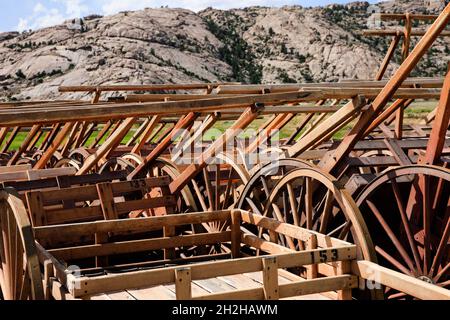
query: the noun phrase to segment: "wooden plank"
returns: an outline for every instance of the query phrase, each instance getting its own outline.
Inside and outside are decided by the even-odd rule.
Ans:
[[[338,272],[339,275],[351,274],[352,270],[351,269],[351,262],[349,261],[343,261],[339,263]],[[338,290],[338,299],[341,300],[352,300],[352,290],[349,288],[341,290]]]
[[[251,234],[243,234],[242,237],[242,243],[249,246],[267,253],[272,254],[277,254],[284,253],[295,252],[295,250],[276,244],[272,242],[266,241],[255,236]]]
[[[179,268],[175,270],[175,279],[176,295],[176,299],[179,300],[188,300],[192,298],[191,281],[191,272],[190,268]]]
[[[311,294],[324,292],[335,291],[342,289],[348,289],[357,288],[358,284],[358,279],[356,276],[348,275],[341,275],[335,276],[308,280],[281,285],[280,286],[280,297],[283,298],[295,296],[299,296]]]
[[[341,288],[355,288],[357,285],[357,277],[346,275],[344,276],[340,276],[302,281],[279,285],[280,298],[284,298],[311,294],[329,291],[337,290]],[[208,295],[200,297],[195,297],[194,300],[264,300],[264,292],[263,288],[256,288],[254,289],[246,289]]]
[[[364,279],[374,280],[381,284],[420,299],[425,300],[450,300],[450,290],[445,289],[440,287],[395,271],[388,269],[369,261],[356,261],[351,263],[351,269],[353,273]]]
[[[240,258],[241,238],[242,233],[241,228],[241,215],[239,211],[232,211],[231,214],[231,248],[232,258]]]
[[[263,278],[264,294],[265,300],[278,300],[279,298],[278,272],[278,263],[276,257],[263,258]]]
[[[139,289],[135,289],[127,290],[127,292],[138,300],[175,300],[176,298],[175,293],[169,290],[169,289],[162,285],[154,287]]]
[[[0,174],[6,173],[21,172],[27,171],[31,169],[32,168],[30,164],[24,164],[22,165],[18,165],[10,166],[0,167]]]
[[[136,85],[114,85],[92,86],[59,86],[59,92],[82,92],[115,91],[153,91],[170,90],[168,91],[177,90],[188,90],[207,89],[211,87],[214,88],[222,84],[227,84],[225,83],[191,83],[187,84],[158,84]]]
[[[45,205],[55,204],[65,200],[82,201],[90,201],[98,199],[98,193],[96,185],[89,185],[87,186],[72,187],[62,190],[58,190],[42,191],[43,200]],[[126,193],[130,193],[140,191],[146,193],[152,188],[159,187],[169,184],[170,178],[168,177],[158,177],[156,178],[151,178],[128,181],[115,182],[111,185],[114,197],[122,196]]]
[[[113,220],[118,219],[118,213],[114,201],[114,197],[111,185],[111,183],[102,183],[96,185],[99,199],[101,204],[101,207],[103,214],[105,220]],[[109,238],[107,233],[95,233],[95,244],[99,244],[103,243],[108,242],[108,238]],[[96,257],[96,267],[103,266],[108,266],[108,257]]]
[[[40,191],[36,191],[38,192],[26,193],[26,195],[27,205],[29,210],[32,222],[33,227],[45,225],[48,223],[46,213],[43,204],[42,198],[42,194]]]
[[[261,284],[258,282],[248,277],[243,274],[235,274],[237,275],[233,275],[220,277],[217,278],[225,282],[236,289],[238,289],[260,288]]]
[[[235,290],[235,288],[224,281],[217,278],[209,278],[211,279],[196,280],[193,282],[197,285],[210,293],[214,293]]]
[[[231,239],[231,231],[230,231],[201,234],[182,236],[178,236],[170,238],[164,238],[150,239],[110,243],[90,245],[83,246],[49,250],[49,252],[59,258],[67,261],[81,259],[98,256],[105,256],[129,253],[133,252],[133,253],[171,248],[175,248],[184,246],[203,245],[220,243],[230,241]]]
[[[318,277],[318,266],[319,265],[315,264],[307,267],[307,278],[309,279],[313,279]],[[312,234],[309,239],[309,240],[307,244],[307,248],[310,250],[317,249],[317,236],[313,234]]]
[[[396,139],[385,139],[385,142],[388,148],[396,159],[400,165],[408,165],[412,164],[411,160],[409,158],[403,150],[398,144]]]
[[[51,242],[71,236],[87,236],[96,233],[102,233],[111,232],[115,233],[134,232],[140,232],[160,230],[167,225],[177,226],[191,224],[198,224],[216,221],[225,221],[229,219],[230,215],[230,211],[213,211],[215,212],[196,213],[182,214],[159,217],[155,217],[119,220],[109,221],[99,221],[83,223],[54,226],[45,226],[34,229],[36,239],[46,239]]]
[[[241,211],[242,221],[246,222],[265,229],[275,231],[280,234],[282,234],[290,237],[296,239],[306,242],[309,238],[311,234],[316,234],[318,242],[318,246],[323,248],[331,246],[335,247],[341,246],[345,246],[350,245],[350,243],[330,237],[324,235],[313,231],[304,229],[296,226],[284,223],[245,211]]]

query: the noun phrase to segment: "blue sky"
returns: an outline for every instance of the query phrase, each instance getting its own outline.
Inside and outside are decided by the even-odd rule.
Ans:
[[[135,10],[142,9],[146,7],[159,7],[163,5],[171,7],[182,7],[197,11],[210,6],[221,9],[241,7],[255,5],[278,6],[296,4],[306,6],[310,6],[323,5],[331,3],[346,3],[352,1],[344,0],[242,0],[238,1],[234,0],[131,0],[19,0],[0,0],[0,32],[5,31],[35,29],[60,23],[66,19],[85,16],[93,13],[105,15],[113,14],[125,10]]]

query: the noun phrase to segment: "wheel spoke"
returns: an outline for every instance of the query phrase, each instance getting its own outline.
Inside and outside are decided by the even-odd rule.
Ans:
[[[195,192],[197,196],[203,211],[208,211],[208,208],[205,201],[204,202],[204,198],[200,190],[196,181],[192,181],[192,184]]]
[[[276,204],[272,204],[273,211],[275,214],[277,220],[284,223],[286,222],[283,217],[279,208]],[[288,245],[291,249],[295,250],[296,247],[292,238],[288,236],[281,236],[280,234],[280,238],[285,238]]]
[[[233,171],[231,166],[230,169],[228,176],[227,185],[225,190],[224,201],[222,205],[222,210],[224,210],[229,198],[230,194],[232,190],[231,191],[232,181],[232,173]]]
[[[306,228],[310,230],[312,230],[312,216],[313,212],[312,195],[313,191],[312,190],[312,183],[311,178],[307,177],[305,179],[305,185],[306,189],[305,196],[305,203],[306,223]]]
[[[258,208],[252,199],[248,197],[246,197],[246,200],[248,204],[249,204],[251,208],[254,212],[254,213],[262,215],[262,211]]]
[[[430,183],[429,179],[427,175],[423,175],[420,179],[420,183],[422,195],[422,207],[423,217],[424,239],[424,250],[423,269],[425,274],[427,274],[430,266],[431,252],[431,226],[430,228],[431,221],[430,202],[429,191],[430,187],[429,183]]]
[[[439,286],[445,288],[448,286],[450,286],[450,280],[447,280],[447,281],[440,283],[436,284]]]
[[[392,230],[382,216],[382,215],[378,209],[373,202],[367,199],[366,202],[371,210],[386,233],[394,245],[395,247],[402,257],[407,264],[411,271],[414,271],[414,265],[405,250],[396,236]]]
[[[448,242],[450,234],[450,220],[447,216],[447,222],[437,250],[431,267],[430,270],[430,275],[433,275],[435,271],[439,266],[441,263],[443,255],[444,255],[445,249],[448,245]]]
[[[450,271],[450,263],[448,263],[433,279],[433,280],[436,284],[444,274],[445,275],[448,272]]]
[[[346,226],[350,223],[346,222],[342,224],[330,232],[326,234],[326,235],[331,237],[334,234],[346,228]]]
[[[215,185],[216,183],[215,190],[215,205],[214,209],[217,210],[219,210],[220,206],[219,204],[220,200],[220,193],[221,189],[220,182],[220,166],[218,163],[215,167],[216,171],[215,178]]]
[[[299,226],[300,226],[300,222],[299,215],[297,209],[298,204],[297,203],[294,193],[293,187],[292,187],[291,183],[287,183],[287,188],[288,192],[291,211],[293,218],[294,225]]]
[[[377,253],[378,253],[388,261],[399,270],[408,275],[413,276],[413,275],[410,270],[401,264],[401,263],[386,252],[380,247],[376,245],[375,249]]]
[[[420,261],[420,257],[411,229],[400,193],[398,185],[395,178],[391,180],[391,186],[396,199],[398,209],[401,217],[402,223],[406,233],[411,250],[413,254],[416,266],[418,269],[419,273],[422,273],[421,263]]]
[[[323,211],[321,217],[319,232],[320,233],[324,234],[326,231],[329,219],[331,215],[332,207],[334,207],[332,205],[334,198],[332,193],[329,189],[325,196],[326,197]]]
[[[266,195],[266,198],[269,198],[270,194],[269,188],[268,187],[267,182],[263,176],[261,174],[260,178],[263,188],[264,191]]]

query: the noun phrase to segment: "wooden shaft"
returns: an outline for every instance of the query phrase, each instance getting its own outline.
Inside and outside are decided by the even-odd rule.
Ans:
[[[450,72],[448,72],[446,78],[442,92],[441,98],[438,105],[434,122],[427,147],[426,151],[423,157],[419,158],[419,162],[423,164],[434,164],[439,163],[439,159],[445,144],[445,140],[447,131],[449,126],[450,116]]]
[[[377,74],[375,78],[375,80],[382,80],[383,77],[393,57],[401,36],[395,35],[392,41],[384,59]]]
[[[210,87],[216,87],[225,83],[201,83],[197,84],[162,84],[140,85],[117,85],[95,86],[59,86],[59,92],[87,92],[126,91],[149,91],[172,90],[186,90],[207,89]]]
[[[80,170],[75,175],[81,175],[86,174],[102,159],[112,150],[114,150],[121,142],[127,133],[138,119],[134,118],[127,118],[117,129],[101,146],[96,152],[88,157]]]
[[[27,136],[20,146],[19,148],[14,154],[9,161],[8,164],[10,166],[14,165],[18,160],[22,154],[24,152],[25,152],[28,146],[37,134],[41,128],[41,125],[36,125],[32,127]]]
[[[360,33],[365,36],[394,36],[399,35],[399,37],[404,37],[404,32],[403,34],[400,30],[392,29],[394,30],[385,29],[381,30],[377,29],[373,30],[365,30]],[[426,30],[422,30],[412,29],[411,33],[409,34],[412,36],[424,36],[426,32]],[[438,36],[441,37],[448,37],[450,36],[450,32],[446,31],[444,31]]]
[[[357,142],[360,140],[374,118],[380,113],[399,87],[419,61],[431,46],[438,36],[446,26],[450,20],[450,3],[443,11],[438,18],[428,30],[425,36],[419,42],[414,49],[380,93],[374,101],[364,116],[362,116],[358,122],[342,141],[338,148],[334,152],[332,157],[326,158],[321,164],[324,170],[331,173],[351,151]]]
[[[20,131],[21,129],[21,127],[19,126],[15,127],[14,127],[10,135],[4,145],[0,151],[1,153],[7,152],[15,138]]]
[[[51,144],[54,140],[62,126],[62,124],[58,123],[57,123],[53,125],[52,128],[47,134],[42,142],[41,146],[41,150],[47,150],[47,149]]]
[[[259,107],[254,106],[247,109],[235,123],[230,128],[226,130],[224,134],[208,147],[206,151],[202,153],[198,160],[198,163],[194,163],[188,166],[169,186],[171,193],[175,194],[181,191],[191,180],[193,178],[206,167],[209,161],[216,155],[220,153],[227,144],[233,139],[255,119],[257,118]]]
[[[402,55],[403,61],[406,60],[407,56],[409,55],[411,39],[412,23],[411,15],[410,13],[406,13],[405,25],[404,32],[403,44],[402,49]]]
[[[379,17],[383,20],[397,20],[399,21],[408,19],[409,15],[409,19],[413,20],[432,21],[433,21],[439,17],[438,15],[417,14],[412,14],[408,13],[404,14],[394,13],[381,13]]]
[[[75,124],[74,122],[68,122],[70,123],[66,123],[59,133],[57,135],[53,141],[39,160],[36,164],[35,163],[34,169],[44,169],[48,162],[59,147],[66,137],[67,135],[72,129]]]
[[[355,113],[359,112],[366,100],[358,96],[358,97],[349,102],[337,112],[324,121],[320,123],[317,127],[308,134],[299,139],[296,143],[288,148],[289,157],[295,157],[307,150],[321,141],[337,126],[341,123],[346,122],[347,119],[353,117]]]
[[[364,134],[364,136],[366,136],[386,120],[391,115],[400,108],[405,108],[410,105],[413,101],[413,100],[398,99],[385,110],[374,120],[373,120]]]
[[[148,166],[162,154],[172,143],[181,132],[191,125],[200,114],[191,112],[184,117],[182,117],[167,136],[157,146],[144,160],[133,172],[129,174],[128,179],[129,181],[135,178],[144,173]]]
[[[131,152],[136,154],[140,154],[140,152],[143,147],[147,141],[149,137],[154,130],[157,125],[158,125],[161,118],[160,116],[153,116],[144,131],[141,135],[140,137],[140,141],[134,146]]]
[[[173,161],[175,161],[185,154],[191,150],[194,150],[195,143],[199,141],[199,140],[217,121],[220,117],[222,115],[215,113],[210,115],[209,115],[203,122],[199,128],[193,133],[192,137],[187,140],[181,147],[181,150],[174,154],[172,156]],[[180,143],[182,142],[184,141],[180,141]]]
[[[143,133],[150,122],[150,118],[146,118],[141,125],[135,132],[133,135],[126,144],[126,146],[132,146],[135,142]]]
[[[90,148],[95,148],[101,140],[106,134],[113,125],[114,121],[110,120],[103,126],[103,127],[97,135],[97,136],[89,147]]]
[[[68,137],[61,151],[61,153],[63,156],[67,156],[67,155],[72,149],[71,147],[75,140],[77,132],[81,125],[81,123],[80,122],[76,122],[68,136]]]

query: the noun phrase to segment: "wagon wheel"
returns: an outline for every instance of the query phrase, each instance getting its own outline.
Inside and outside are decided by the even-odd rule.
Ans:
[[[294,169],[280,179],[273,189],[266,204],[263,215],[285,223],[291,224],[335,238],[356,244],[358,248],[358,258],[373,261],[375,260],[375,253],[372,242],[362,215],[351,196],[338,182],[335,178],[317,168],[311,168]],[[306,244],[302,241],[281,235],[273,237],[266,230],[258,229],[258,236],[294,250],[306,250]],[[357,295],[364,295],[364,298],[381,298],[379,290],[372,290],[365,292],[358,292]]]
[[[359,245],[360,250],[359,257],[372,261],[375,255],[367,228],[361,214],[349,193],[341,187],[335,178],[317,168],[302,168],[288,172],[274,187],[267,202],[263,215],[273,218],[279,221],[291,224]],[[303,244],[285,237],[280,237],[280,243],[295,250],[302,249]]]
[[[47,168],[55,168],[55,166],[63,157],[59,152],[55,152],[50,159],[47,165]]]
[[[81,164],[77,161],[73,159],[66,158],[62,158],[55,163],[54,168],[68,168],[72,167],[79,171],[81,167]]]
[[[207,166],[192,182],[199,204],[203,211],[209,211],[224,210],[233,208],[243,190],[244,186],[249,181],[249,174],[242,164],[233,155],[221,153],[215,157],[215,161]]]
[[[255,166],[253,163],[249,164],[248,165],[245,161],[246,167],[247,169],[251,176],[252,176],[257,172],[264,166],[274,161],[278,161],[282,159],[288,158],[288,151],[286,148],[282,147],[272,147],[262,150],[259,155],[260,156],[261,156],[264,161],[259,160],[257,164]]]
[[[171,182],[172,181],[178,178],[181,174],[181,173],[177,166],[171,161],[165,158],[161,157],[153,162],[147,170],[147,177],[157,177],[168,176]],[[176,206],[175,213],[198,212],[199,211],[194,198],[193,194],[187,185],[181,192],[181,196],[178,197]]]
[[[267,164],[254,173],[248,181],[240,197],[236,207],[240,209],[254,212],[261,215],[263,214],[266,203],[273,188],[279,179],[285,174],[295,169],[302,168],[312,167],[313,165],[305,161],[297,159],[281,159],[275,162]]]
[[[387,156],[393,157],[393,153],[388,150],[372,150],[366,152],[359,155],[357,156],[362,158],[365,157]],[[368,174],[372,173],[373,174],[377,174],[387,169],[387,167],[360,167],[359,169],[359,173],[364,174]]]
[[[249,175],[243,164],[241,164],[237,154],[232,155],[225,153],[220,153],[215,157],[215,161],[206,167],[193,179],[192,183],[193,189],[197,198],[199,207],[204,211],[212,211],[225,210],[234,208],[245,186],[249,179]],[[204,224],[205,229],[209,232],[219,232],[226,229],[228,225],[217,222]]]
[[[16,165],[20,165],[29,164],[33,166],[35,164],[35,160],[33,158],[29,157],[23,157],[19,159],[16,163]]]
[[[425,165],[411,165],[387,170],[365,187],[357,200],[357,204],[363,213],[373,239],[379,263],[384,266],[394,269],[403,273],[446,288],[450,288],[450,246],[449,242],[450,228],[450,170],[445,168]],[[386,287],[384,295],[388,298],[409,298],[405,294]]]
[[[120,157],[116,157],[118,158],[112,158],[107,160],[100,168],[98,172],[101,174],[108,172],[122,171],[126,171],[130,173],[135,169],[135,165],[134,165],[130,162]]]
[[[31,225],[25,208],[21,200],[16,196],[4,191],[0,191],[0,226],[1,230],[0,239],[0,258],[1,262],[0,277],[0,290],[4,299],[9,300],[44,300],[44,295],[40,267],[38,259]]]
[[[82,165],[85,161],[91,154],[87,149],[83,148],[78,148],[73,150],[72,150],[69,154],[68,158],[76,160],[76,161]]]
[[[121,156],[122,159],[126,160],[132,164],[133,164],[134,167],[136,167],[143,163],[144,161],[144,159],[139,155],[133,153],[129,153]]]
[[[31,157],[36,163],[42,156],[44,152],[41,150],[35,150],[32,156]]]
[[[249,174],[242,164],[233,155],[221,153],[214,158],[215,162],[206,166],[197,176],[193,178],[189,185],[190,186],[196,201],[196,207],[203,211],[216,211],[234,208],[245,185],[249,178]],[[190,230],[184,231],[187,233],[211,233],[224,231],[230,226],[226,223],[220,222],[210,222],[192,226]],[[224,245],[204,246],[196,246],[189,248],[185,254],[190,255],[223,253],[230,252],[230,249]]]
[[[0,160],[4,160],[6,161],[10,159],[11,155],[8,153],[0,153]]]

